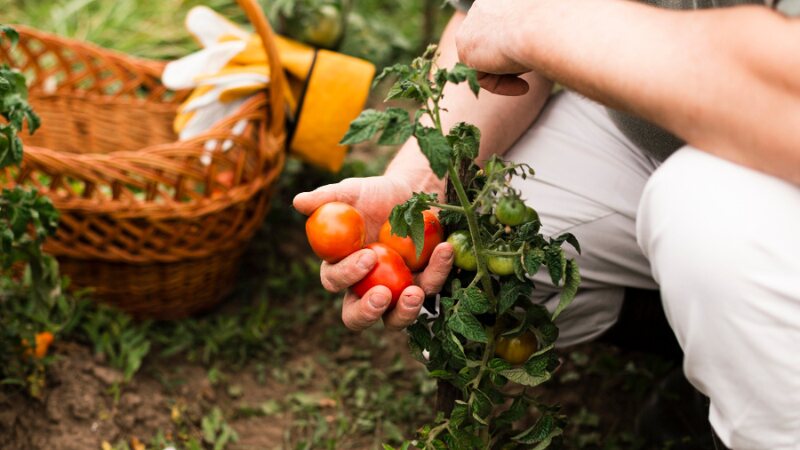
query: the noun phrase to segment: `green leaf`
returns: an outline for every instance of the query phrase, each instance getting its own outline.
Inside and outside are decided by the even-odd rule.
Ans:
[[[428,160],[432,170],[440,179],[444,177],[448,170],[453,155],[453,151],[447,140],[437,129],[418,125],[413,135],[416,137],[421,150]]]
[[[488,338],[485,329],[475,317],[470,313],[465,311],[457,310],[455,314],[448,320],[447,324],[450,329],[460,334],[469,340],[482,343],[488,343]]]
[[[476,388],[473,392],[472,413],[473,418],[480,423],[484,425],[488,425],[487,419],[492,411],[492,403],[486,394]]]
[[[570,259],[566,264],[564,286],[561,293],[559,303],[552,315],[552,320],[555,320],[571,303],[577,293],[581,280],[578,266],[574,259]]]
[[[538,248],[534,248],[525,252],[523,259],[526,273],[531,276],[535,276],[538,272],[541,266],[545,259],[545,253],[542,249]]]
[[[532,376],[523,368],[516,368],[497,372],[499,373],[507,378],[511,381],[518,384],[531,387],[537,386],[549,380],[551,376],[548,372],[540,376]]]
[[[494,421],[495,426],[501,427],[506,426],[510,426],[515,422],[525,417],[527,402],[523,396],[515,397],[509,408],[501,413]]]
[[[424,246],[424,220],[423,211],[430,209],[429,203],[437,201],[437,194],[414,193],[410,199],[404,203],[396,206],[392,211],[389,218],[392,233],[400,237],[407,237],[410,235],[415,246],[417,257],[421,255],[422,250]]]
[[[454,428],[459,428],[467,416],[468,410],[467,403],[457,399],[450,416],[450,423]]]
[[[531,294],[531,288],[528,284],[515,279],[511,279],[501,285],[499,294],[498,313],[501,315],[515,305],[518,298],[523,297],[528,298]]]
[[[12,46],[15,46],[19,40],[19,36],[16,30],[11,27],[12,26],[4,25],[0,24],[0,32],[4,34],[10,41]]]
[[[470,88],[476,97],[480,91],[480,86],[477,77],[477,72],[473,69],[461,63],[457,63],[453,68],[448,71],[447,76],[448,81],[452,83],[458,84],[464,81],[468,82]]]
[[[399,145],[404,143],[412,135],[414,128],[413,124],[409,119],[408,113],[404,110],[399,108],[389,108],[385,111],[386,123],[384,127],[383,132],[377,142],[380,145]]]
[[[384,128],[388,120],[386,113],[372,109],[367,109],[360,114],[356,119],[351,122],[350,127],[339,144],[346,145],[351,145],[360,143],[369,140]]]
[[[563,431],[555,417],[551,414],[547,414],[539,419],[536,424],[524,431],[513,437],[512,440],[518,443],[528,445],[539,443],[534,449],[541,449],[545,448],[551,443],[553,438],[562,434]]]
[[[451,129],[447,137],[448,142],[453,149],[454,155],[458,158],[471,161],[478,157],[481,135],[480,131],[476,126],[461,122]]]
[[[492,308],[488,298],[482,291],[475,287],[470,287],[458,291],[456,294],[456,298],[459,302],[459,308],[473,314],[480,314],[488,312]]]
[[[569,243],[580,255],[581,251],[581,247],[576,237],[571,233],[565,233],[552,240],[552,242],[556,242],[560,244],[564,242]]]
[[[552,282],[555,286],[559,286],[564,276],[566,268],[566,258],[563,250],[559,246],[549,245],[545,249],[544,263],[547,265]]]

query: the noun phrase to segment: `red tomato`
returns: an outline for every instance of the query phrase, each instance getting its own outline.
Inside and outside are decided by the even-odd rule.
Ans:
[[[424,242],[423,249],[418,259],[416,256],[416,249],[410,236],[403,238],[391,233],[391,227],[388,221],[384,223],[380,230],[379,237],[379,242],[385,244],[400,254],[408,267],[414,272],[416,272],[424,268],[427,264],[435,247],[443,241],[443,231],[436,214],[429,210],[423,211],[423,217],[425,226],[424,231]]]
[[[381,285],[389,288],[392,294],[392,298],[389,309],[393,308],[397,302],[404,289],[413,284],[413,278],[411,272],[404,262],[402,257],[395,251],[386,245],[381,243],[373,243],[366,246],[377,254],[377,262],[374,268],[369,272],[365,278],[353,286],[353,292],[360,297],[364,296],[368,290],[375,286]]]
[[[353,207],[343,202],[330,202],[322,205],[310,216],[306,223],[306,233],[311,247],[318,256],[329,263],[335,263],[363,247],[366,239],[366,226],[363,216]]]

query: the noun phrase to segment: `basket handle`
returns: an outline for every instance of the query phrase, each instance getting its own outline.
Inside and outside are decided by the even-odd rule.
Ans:
[[[260,37],[267,57],[270,71],[270,86],[269,91],[271,120],[270,125],[270,133],[274,137],[280,136],[284,132],[285,124],[285,114],[284,95],[286,82],[274,38],[274,33],[262,10],[256,0],[236,0],[246,15]]]

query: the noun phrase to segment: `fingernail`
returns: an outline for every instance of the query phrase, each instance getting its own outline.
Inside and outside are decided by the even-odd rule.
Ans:
[[[376,261],[376,256],[374,252],[370,251],[360,256],[357,262],[357,264],[361,269],[366,270],[371,269],[374,265]]]
[[[368,301],[373,308],[377,309],[381,309],[385,307],[389,302],[390,298],[383,294],[377,293],[370,296]]]

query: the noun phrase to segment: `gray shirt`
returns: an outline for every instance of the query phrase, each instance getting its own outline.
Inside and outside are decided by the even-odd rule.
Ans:
[[[657,160],[663,161],[684,144],[680,139],[659,127],[641,118],[619,111],[609,109],[609,113],[613,121],[623,134]],[[672,9],[697,9],[732,6],[744,4],[767,4],[771,6],[776,1],[770,0],[639,0],[639,1],[661,7]],[[779,3],[778,8],[789,14],[798,13],[800,1],[794,0],[784,0]],[[473,0],[448,0],[457,8],[465,10],[472,4]]]

